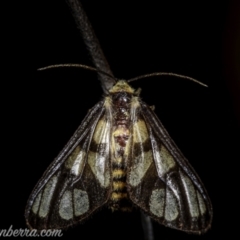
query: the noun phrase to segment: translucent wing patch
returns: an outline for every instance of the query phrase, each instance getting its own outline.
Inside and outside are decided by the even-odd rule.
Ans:
[[[110,151],[111,123],[110,119],[108,119],[102,118],[98,123],[93,136],[93,140],[91,143],[90,148],[88,154],[88,163],[91,168],[92,171],[96,177],[99,182],[101,186],[105,188],[109,186],[110,182],[110,172],[109,165]]]
[[[142,118],[138,120],[138,121],[133,123],[132,142],[130,153],[131,159],[131,169],[129,173],[128,180],[130,185],[132,186],[136,186],[140,184],[143,178],[150,166],[153,160],[153,152],[152,152],[150,143],[149,139],[149,135],[147,130],[146,125]]]
[[[189,232],[199,233],[204,232],[210,227],[212,216],[212,208],[207,194],[199,178],[170,137],[165,129],[152,110],[144,103],[134,104],[135,110],[131,112],[136,115],[132,116],[134,120],[133,127],[133,135],[135,138],[132,142],[132,151],[129,157],[129,169],[130,169],[127,180],[129,196],[132,201],[154,219],[163,224],[170,227]],[[137,138],[135,135],[138,133]]]
[[[60,154],[49,167],[34,189],[29,199],[26,209],[25,215],[29,228],[42,229],[65,228],[78,222],[87,217],[98,208],[102,206],[108,200],[110,180],[110,153],[110,145],[109,147],[110,136],[111,120],[103,102],[99,102],[94,108],[90,110],[83,122]]]

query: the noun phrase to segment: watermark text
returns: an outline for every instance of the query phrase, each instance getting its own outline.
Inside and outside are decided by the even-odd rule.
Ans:
[[[44,229],[40,231],[38,231],[35,229],[32,230],[28,229],[13,229],[13,228],[12,224],[8,229],[0,229],[0,237],[62,237],[63,235],[62,230],[56,229]]]

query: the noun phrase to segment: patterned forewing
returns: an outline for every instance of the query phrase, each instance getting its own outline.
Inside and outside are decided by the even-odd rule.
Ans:
[[[29,199],[26,210],[26,216],[28,227],[36,229],[42,229],[65,228],[78,222],[90,215],[95,210],[103,205],[107,201],[109,193],[109,156],[110,120],[107,116],[103,103],[99,103],[90,111],[80,127],[63,150],[50,166],[34,189]]]
[[[181,230],[199,233],[206,231],[210,226],[212,214],[211,204],[204,188],[198,177],[188,162],[183,156],[151,109],[144,103],[133,105],[139,109],[133,111],[135,121],[133,124],[133,149],[129,157],[130,163],[130,171],[128,179],[128,186],[130,199],[154,219],[167,226]]]

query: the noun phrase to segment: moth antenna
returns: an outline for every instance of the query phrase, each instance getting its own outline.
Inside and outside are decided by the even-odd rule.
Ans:
[[[181,78],[189,80],[194,82],[202,86],[207,87],[209,86],[193,78],[183,75],[173,73],[161,72],[157,72],[155,73],[147,74],[143,75],[127,80],[127,82],[130,82],[145,78],[149,77],[162,76],[169,76]]]
[[[92,71],[103,74],[114,80],[116,83],[116,78],[115,78],[109,74],[96,68],[89,66],[81,64],[57,64],[55,65],[50,65],[42,68],[36,69],[40,71],[56,68],[69,67],[71,67],[80,68]]]

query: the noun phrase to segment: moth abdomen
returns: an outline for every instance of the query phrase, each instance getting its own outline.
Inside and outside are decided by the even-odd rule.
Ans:
[[[126,192],[126,182],[124,181],[114,180],[113,183],[113,191],[116,192]]]
[[[131,205],[129,201],[126,184],[126,170],[124,169],[119,168],[115,166],[112,171],[112,190],[110,199],[111,201],[110,206],[113,211],[117,210],[126,211],[131,211]]]
[[[126,171],[126,167],[124,163],[124,159],[121,152],[117,151],[118,152],[114,152],[119,156],[117,158],[113,156],[112,163],[112,187],[111,198],[110,196],[111,201],[110,206],[113,211],[118,210],[122,210],[126,209],[126,211],[130,211],[130,203],[129,205],[126,183],[126,177],[127,173]]]
[[[117,180],[113,181],[113,186],[112,184],[113,189],[111,195],[110,203],[110,207],[112,210],[113,211],[119,210],[124,211],[131,211],[132,207],[132,205],[129,200],[129,197],[127,191],[126,185],[126,181],[115,181]]]

